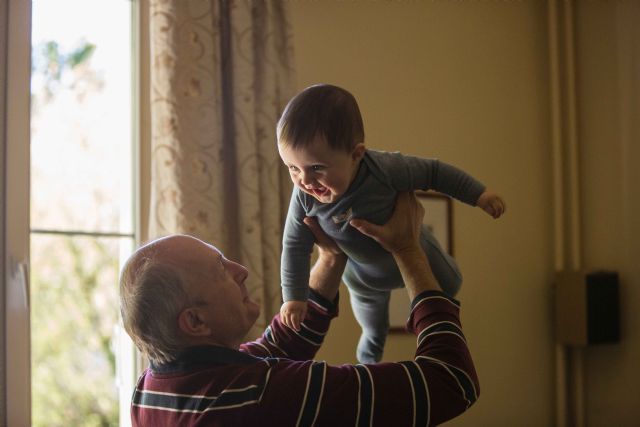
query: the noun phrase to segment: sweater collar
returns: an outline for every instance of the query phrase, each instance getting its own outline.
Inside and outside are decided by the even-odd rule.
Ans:
[[[188,371],[204,365],[227,365],[231,364],[238,365],[247,365],[259,362],[261,359],[239,351],[230,348],[211,345],[206,346],[199,346],[191,347],[185,350],[173,361],[165,363],[157,363],[151,362],[150,367],[153,372],[162,374]]]

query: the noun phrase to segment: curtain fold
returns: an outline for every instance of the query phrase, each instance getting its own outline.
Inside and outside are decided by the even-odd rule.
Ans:
[[[275,126],[280,113],[293,92],[292,49],[286,2],[263,0],[222,1],[216,0],[152,0],[150,4],[151,69],[150,73],[151,99],[151,192],[149,234],[151,238],[174,233],[190,234],[217,245],[229,258],[248,266],[250,273],[247,284],[250,295],[262,305],[261,317],[252,335],[257,334],[281,305],[279,269],[282,229],[291,187],[286,172],[280,163],[275,140]]]

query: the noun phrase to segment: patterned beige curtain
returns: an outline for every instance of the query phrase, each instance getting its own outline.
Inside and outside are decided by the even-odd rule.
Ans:
[[[279,267],[282,228],[290,192],[289,179],[280,163],[275,141],[275,125],[279,115],[292,93],[292,50],[285,2],[266,0],[152,0],[150,4],[152,181],[150,213],[150,238],[175,233],[186,233],[215,244],[230,258],[247,266],[251,270],[247,286],[252,297],[262,305],[262,316],[252,334],[257,335],[280,306],[280,288]]]

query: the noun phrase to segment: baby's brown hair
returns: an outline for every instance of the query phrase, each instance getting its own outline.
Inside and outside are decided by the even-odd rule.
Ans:
[[[291,99],[285,108],[277,124],[277,142],[293,148],[307,147],[317,137],[324,137],[331,148],[343,150],[349,152],[358,144],[364,142],[364,130],[362,117],[357,103],[353,95],[344,89],[336,86],[325,84],[318,84],[305,89]]]

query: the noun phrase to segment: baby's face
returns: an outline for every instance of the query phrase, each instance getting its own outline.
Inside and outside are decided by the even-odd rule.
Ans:
[[[364,144],[358,144],[351,153],[331,148],[324,138],[317,137],[312,144],[306,147],[295,149],[283,144],[278,144],[279,153],[284,163],[288,168],[293,183],[303,191],[322,203],[334,203],[346,192],[356,173],[359,163],[365,152]]]

